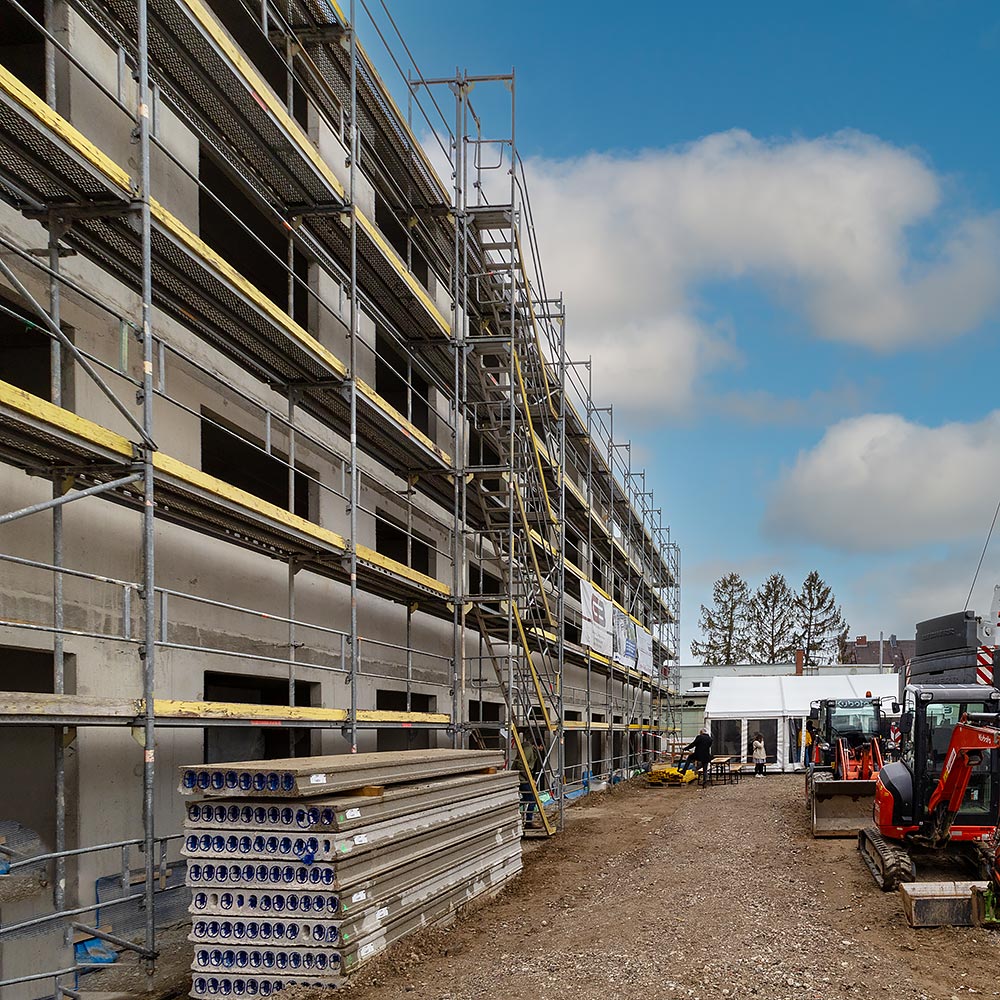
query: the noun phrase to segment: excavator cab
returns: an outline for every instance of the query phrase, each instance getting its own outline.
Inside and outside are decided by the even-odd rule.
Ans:
[[[880,736],[882,719],[880,699],[875,698],[858,698],[854,699],[827,699],[814,703],[811,709],[821,763],[836,768],[836,752],[838,741],[843,740],[850,751],[854,752],[871,744],[872,740]]]
[[[905,689],[903,722],[908,724],[902,735],[902,752],[900,762],[887,766],[886,782],[898,781],[900,766],[908,770],[910,793],[893,797],[893,827],[906,830],[927,821],[927,806],[944,770],[954,728],[964,715],[979,716],[995,715],[1000,709],[1000,691],[980,684],[951,686],[911,685]],[[1000,810],[1000,757],[996,750],[984,750],[980,761],[974,764],[961,808],[954,821],[953,836],[961,840],[961,831],[966,828],[996,827]]]

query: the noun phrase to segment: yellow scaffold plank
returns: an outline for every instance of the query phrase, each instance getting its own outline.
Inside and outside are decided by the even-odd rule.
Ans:
[[[374,224],[360,210],[356,210],[357,218],[361,227],[399,274],[415,297],[419,300],[430,317],[445,336],[451,336],[451,327],[438,310],[425,290],[409,270],[395,249],[388,243]]]
[[[342,552],[346,551],[348,547],[344,537],[290,512],[211,475],[207,474],[161,452],[153,454],[153,465],[157,471],[232,503],[272,521],[314,538],[326,546]]]
[[[134,446],[127,438],[39,397],[33,395],[14,385],[0,381],[0,403],[25,416],[46,424],[86,443],[119,454],[128,460],[134,456]]]
[[[365,65],[366,69],[377,85],[382,96],[391,107],[395,120],[394,124],[406,133],[412,148],[419,156],[437,187],[442,200],[447,203],[450,197],[439,177],[436,170],[410,128],[407,119],[400,110],[364,47],[358,43],[358,53]],[[337,0],[330,0],[330,4],[342,26],[349,26],[349,22]]]
[[[221,277],[248,298],[276,324],[311,353],[319,357],[337,376],[344,377],[348,374],[346,365],[335,356],[277,305],[155,199],[151,199],[150,205],[152,217]]]
[[[207,701],[191,701],[167,699],[153,699],[154,716],[163,719],[186,719],[212,721],[313,721],[318,723],[343,722],[348,718],[347,710],[304,706],[286,706]],[[137,703],[138,714],[142,714],[144,701],[140,698]]]
[[[0,717],[18,716],[23,718],[40,717],[92,718],[96,720],[119,719],[124,723],[133,720],[140,712],[141,701],[120,698],[114,699],[89,696],[43,693],[0,692]]]
[[[313,723],[317,725],[342,724],[350,718],[347,709],[306,706],[264,705],[254,703],[244,703],[156,698],[153,702],[153,716],[162,722],[217,722],[279,725],[284,722]],[[128,725],[145,714],[145,700],[141,698],[112,698],[86,695],[10,692],[0,692],[0,718],[15,717],[26,720],[71,719],[79,724]],[[362,710],[357,713],[358,722],[409,725],[416,724],[448,725],[452,720],[450,714],[373,710]]]
[[[290,116],[285,108],[274,95],[269,84],[264,81],[229,38],[200,0],[181,0],[217,46],[232,63],[236,71],[249,85],[254,95],[278,121],[289,137],[307,159],[312,163],[332,189],[342,198],[346,200],[346,193],[342,184],[294,119]]]
[[[421,586],[434,591],[444,597],[451,597],[451,588],[434,578],[419,572],[380,553],[366,546],[359,544],[356,546],[358,559],[371,565],[376,566]]]
[[[51,108],[4,67],[0,64],[0,88],[18,102],[45,127],[75,149],[104,175],[113,184],[130,195],[131,191],[129,175],[65,119]]]
[[[198,719],[220,721],[250,721],[342,723],[350,719],[347,709],[307,706],[291,706],[205,701],[188,701],[165,699],[154,699],[154,715],[162,719]],[[376,710],[359,710],[356,715],[359,722],[394,724],[451,724],[450,714]],[[140,713],[144,703],[141,699],[135,704]]]
[[[396,723],[404,725],[409,723],[450,724],[451,720],[450,714],[442,713],[428,713],[380,710],[358,710],[357,715],[358,722],[389,723]]]
[[[434,441],[409,422],[405,416],[380,395],[369,385],[363,379],[357,379],[358,391],[371,401],[373,405],[384,412],[392,421],[400,427],[400,431],[405,437],[416,440],[435,455],[445,465],[451,465],[451,456],[437,445]]]

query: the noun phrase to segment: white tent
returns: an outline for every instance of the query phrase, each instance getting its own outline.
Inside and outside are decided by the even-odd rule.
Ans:
[[[821,699],[844,699],[872,697],[891,698],[898,694],[899,677],[894,674],[824,675],[750,677],[717,676],[713,678],[705,710],[706,723],[732,723],[722,728],[730,742],[738,741],[737,745],[744,753],[752,727],[770,730],[765,735],[769,759],[774,759],[779,769],[790,770],[795,766],[795,746],[790,746],[792,729],[804,726],[809,714],[811,703]],[[711,727],[718,732],[720,727]]]

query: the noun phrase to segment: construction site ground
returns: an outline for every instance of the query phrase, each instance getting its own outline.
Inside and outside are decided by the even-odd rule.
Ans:
[[[566,831],[551,840],[526,842],[525,871],[508,890],[489,902],[469,909],[449,928],[428,930],[407,939],[359,973],[347,991],[353,1000],[468,1000],[490,996],[514,1000],[600,1000],[625,996],[826,1000],[886,997],[895,1000],[961,1000],[968,996],[1000,997],[1000,931],[975,928],[911,929],[906,922],[898,895],[879,892],[859,857],[853,839],[813,840],[806,823],[802,775],[777,775],[714,787],[646,788],[640,778],[567,809]],[[192,948],[180,935],[163,938],[176,976]],[[290,1000],[319,1000],[325,990],[297,989],[288,993]]]

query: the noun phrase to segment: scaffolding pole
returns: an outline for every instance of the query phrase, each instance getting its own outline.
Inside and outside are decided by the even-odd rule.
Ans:
[[[148,44],[148,0],[137,0],[137,129],[139,160],[136,197],[139,207],[141,234],[141,325],[143,367],[142,386],[142,458],[144,491],[142,525],[143,549],[143,643],[139,650],[142,663],[144,708],[143,733],[144,762],[143,771],[143,805],[145,892],[145,952],[155,955],[155,861],[154,854],[155,832],[154,796],[155,766],[155,729],[154,702],[156,675],[155,566],[155,514],[153,444],[154,390],[153,373],[151,223],[150,200],[150,102]],[[153,975],[155,958],[146,958],[147,975]]]
[[[357,177],[359,149],[357,86],[358,46],[356,28],[356,0],[351,0],[349,32],[350,52],[349,86],[350,90],[350,164],[349,187],[350,253],[350,357],[348,366],[350,375],[348,384],[350,419],[350,537],[349,560],[350,594],[350,714],[349,739],[351,754],[358,751],[357,725],[359,656],[360,648],[358,626],[358,561],[357,556],[359,491],[358,418],[358,339],[360,332],[358,276],[358,232]]]

